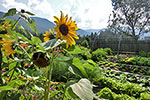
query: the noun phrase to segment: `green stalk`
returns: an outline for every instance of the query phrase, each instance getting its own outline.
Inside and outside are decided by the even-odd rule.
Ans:
[[[30,60],[31,58],[30,56],[25,49],[21,46],[19,44],[19,47],[26,53],[24,54],[28,54],[27,55]]]
[[[1,67],[2,63],[2,56],[1,45],[0,46],[0,85],[3,85],[2,74],[1,76],[2,68],[1,69],[2,65]]]
[[[49,100],[50,98],[49,97],[49,93],[50,83],[52,75],[53,64],[54,58],[54,49],[52,53],[52,58],[50,60],[50,65],[46,68],[48,69],[47,72],[47,76],[45,88],[44,99],[45,100]]]
[[[13,31],[14,29],[21,18],[22,17],[19,17],[12,28]]]

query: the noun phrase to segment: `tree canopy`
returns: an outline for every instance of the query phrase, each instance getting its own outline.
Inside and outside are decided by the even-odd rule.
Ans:
[[[113,10],[111,16],[110,14],[109,25],[110,27],[118,31],[118,32],[125,33],[126,33],[131,36],[135,39],[138,40],[140,36],[144,33],[145,33],[149,32],[150,26],[150,0],[112,0]]]

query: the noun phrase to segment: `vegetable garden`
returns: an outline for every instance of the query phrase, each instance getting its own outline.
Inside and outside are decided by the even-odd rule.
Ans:
[[[119,59],[110,48],[98,48],[97,50],[93,51],[87,48],[76,44],[74,39],[78,39],[77,33],[75,32],[78,28],[74,21],[70,18],[68,20],[68,15],[64,16],[62,12],[60,18],[54,16],[56,25],[53,30],[46,31],[41,38],[39,34],[38,34],[35,21],[31,19],[27,15],[35,15],[25,10],[18,11],[14,8],[8,11],[1,20],[0,25],[0,91],[0,100],[99,100],[103,99],[112,100],[150,100],[150,59],[149,52],[141,52],[140,55],[132,56],[128,57],[127,55],[119,55]],[[26,21],[26,23],[33,33],[27,30],[24,30],[22,26],[18,24],[20,18],[24,18]],[[4,19],[5,17],[15,15],[19,16],[17,21],[9,19]]]

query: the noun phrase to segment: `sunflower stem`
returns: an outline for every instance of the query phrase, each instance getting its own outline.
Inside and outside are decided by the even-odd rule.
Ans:
[[[44,99],[45,100],[49,100],[50,99],[49,96],[49,91],[50,85],[52,74],[53,66],[54,56],[54,52],[55,50],[52,51],[52,56],[50,60],[50,65],[46,68],[48,69],[47,72],[47,76],[45,88]]]
[[[28,54],[27,55],[30,60],[31,58],[30,56],[25,49],[21,46],[19,44],[19,47],[26,53],[24,54]]]
[[[2,67],[1,69],[2,65],[1,67],[2,63],[2,56],[1,45],[0,46],[0,85],[3,85],[2,75],[1,71],[2,73]]]
[[[21,18],[22,17],[19,17],[12,28],[13,31],[14,29]]]

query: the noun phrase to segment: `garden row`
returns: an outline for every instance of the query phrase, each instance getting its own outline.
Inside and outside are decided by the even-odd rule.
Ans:
[[[117,80],[122,83],[130,82],[133,83],[139,84],[139,85],[147,88],[150,93],[150,76],[140,76],[129,74],[122,73],[118,72],[114,72],[110,70],[105,70],[104,73],[105,71],[105,76],[109,78],[111,78],[115,80]]]
[[[147,91],[147,89],[141,86],[140,86],[137,84],[126,82],[127,83],[122,83],[116,80],[110,79],[112,78],[104,77],[100,77],[98,80],[100,81],[96,81],[94,84],[100,87],[97,88],[101,88],[100,92],[97,93],[99,96],[105,99],[114,100],[118,100],[117,98],[121,98],[119,100],[128,100],[126,99],[133,100],[137,100],[135,99],[144,100],[149,100],[150,95]]]
[[[130,57],[132,58],[127,57],[122,59],[117,60],[116,62],[121,63],[130,64],[142,66],[150,66],[150,57],[145,57],[137,56],[135,57]]]
[[[124,72],[137,73],[135,74],[146,75],[150,75],[150,67],[143,67],[135,65],[124,64],[116,63],[105,61],[99,61],[98,63],[100,67],[105,68],[103,67],[108,68],[109,68],[122,71]]]

